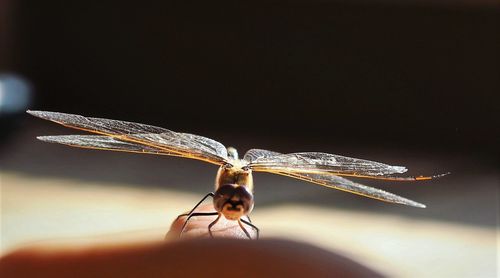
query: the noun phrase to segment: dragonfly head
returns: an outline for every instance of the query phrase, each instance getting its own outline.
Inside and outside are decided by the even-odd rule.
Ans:
[[[252,210],[254,205],[253,194],[248,190],[246,186],[240,186],[236,184],[226,184],[221,186],[216,190],[214,198],[214,206],[217,211],[222,213],[227,219],[232,220],[236,220],[245,215],[249,214]]]

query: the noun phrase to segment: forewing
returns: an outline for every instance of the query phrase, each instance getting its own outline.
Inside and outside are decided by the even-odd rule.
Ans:
[[[275,171],[299,173],[319,173],[323,172],[337,175],[356,176],[370,176],[374,177],[407,172],[407,168],[400,166],[393,166],[377,162],[331,154],[316,152],[306,152],[302,153],[298,153],[284,154],[273,156],[258,158],[249,164],[254,171],[265,171],[263,172]]]
[[[279,155],[281,155],[282,154],[277,152],[261,149],[249,149],[245,154],[243,158],[245,161],[250,162],[257,161],[255,160],[259,159],[267,158]]]
[[[224,145],[211,139],[197,135],[185,133],[179,133],[169,134],[163,133],[159,134],[149,133],[147,134],[131,134],[126,136],[123,140],[132,139],[129,141],[138,142],[144,142],[149,145],[167,150],[167,151],[176,152],[190,158],[203,157],[214,161],[218,164],[225,162],[227,158],[227,151]],[[122,139],[122,136],[117,138]]]
[[[184,157],[202,160],[216,164],[223,164],[227,159],[227,152],[225,146],[218,142],[209,138],[197,135],[185,133],[178,133],[164,128],[137,123],[107,119],[99,118],[86,117],[78,115],[54,112],[40,111],[26,111],[35,116],[58,123],[65,126],[104,135],[110,136],[121,141],[129,142],[143,145],[163,150],[165,152],[177,154]]]
[[[103,150],[120,151],[127,152],[142,153],[163,155],[176,156],[180,156],[180,155],[155,148],[135,143],[129,142],[121,141],[109,136],[95,135],[61,135],[57,136],[40,136],[36,138],[45,142],[62,144],[74,147]]]
[[[282,172],[271,172],[273,173],[298,179],[318,184],[323,186],[340,190],[375,199],[388,202],[402,204],[416,207],[425,208],[425,205],[385,191],[375,188],[363,185],[335,175],[327,174],[298,173]]]
[[[124,121],[115,120],[100,118],[86,117],[79,115],[55,112],[43,111],[34,111],[28,110],[27,113],[43,119],[52,121],[71,128],[81,129],[86,131],[108,135],[122,135],[146,133],[176,133],[167,129],[159,127],[143,124]]]

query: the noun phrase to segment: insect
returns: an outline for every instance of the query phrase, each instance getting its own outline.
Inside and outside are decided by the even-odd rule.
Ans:
[[[319,152],[309,152],[282,154],[277,152],[259,149],[251,149],[240,159],[235,148],[227,147],[216,141],[199,135],[175,132],[164,128],[137,123],[54,112],[27,110],[31,115],[72,128],[87,131],[99,135],[79,135],[39,136],[38,139],[47,142],[64,144],[75,147],[94,149],[174,156],[199,160],[214,164],[219,166],[215,183],[215,191],[208,193],[189,213],[178,216],[187,216],[180,234],[184,231],[187,223],[194,216],[218,216],[208,227],[208,233],[212,236],[212,228],[222,216],[229,220],[236,220],[247,237],[252,239],[245,226],[255,229],[257,239],[259,235],[259,229],[253,224],[248,216],[254,208],[253,185],[253,172],[266,172],[281,175],[388,202],[423,208],[425,205],[388,192],[351,181],[343,177],[352,177],[398,181],[413,181],[428,180],[446,175],[409,177],[393,176],[408,171],[404,166],[393,166],[382,163]],[[213,197],[214,212],[195,212],[196,208],[209,197]]]

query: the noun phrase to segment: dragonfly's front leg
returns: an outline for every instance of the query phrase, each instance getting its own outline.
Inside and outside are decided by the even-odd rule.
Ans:
[[[201,199],[188,213],[181,214],[177,216],[177,217],[174,221],[175,224],[181,217],[188,216],[188,217],[185,222],[184,221],[180,234],[179,232],[179,237],[181,237],[184,230],[190,217],[197,208],[209,197],[214,197],[214,193],[212,192],[210,192]],[[168,237],[168,233],[165,237],[166,238]]]
[[[181,231],[179,235],[180,238],[184,232],[185,228],[186,228],[187,224],[192,217],[197,216],[211,216],[218,215],[217,219],[209,225],[209,232],[212,237],[213,237],[211,232],[210,230],[211,226],[217,222],[221,215],[220,213],[216,212],[196,212],[189,215],[183,225]]]
[[[221,213],[217,213],[218,215],[218,216],[214,221],[210,223],[208,227],[209,234],[213,239],[213,235],[211,229],[219,220],[222,214]]]
[[[250,222],[243,220],[245,219],[240,219],[239,222],[241,221],[243,223],[244,223],[249,226],[253,228],[256,232],[256,239],[259,239],[259,235],[260,231],[259,228],[258,228]],[[251,240],[251,238],[243,227],[241,223],[240,224],[240,226],[247,235]],[[249,217],[248,219],[250,220]]]
[[[212,192],[210,192],[199,201],[188,213],[181,214],[173,221],[176,222],[180,218],[184,216],[187,216],[193,213],[199,205],[205,201],[208,197],[214,197],[214,193]]]
[[[242,221],[245,221],[241,219],[238,219],[238,223],[240,227],[248,238],[251,239],[252,239],[251,235],[249,233],[245,228],[242,223]]]

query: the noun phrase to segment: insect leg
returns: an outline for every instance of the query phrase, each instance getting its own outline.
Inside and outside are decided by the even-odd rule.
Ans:
[[[239,218],[238,223],[240,227],[249,239],[253,239],[252,238],[249,233],[244,227],[242,223],[242,220],[240,219]]]
[[[181,237],[187,225],[187,224],[192,217],[197,216],[208,216],[219,215],[219,217],[215,220],[217,220],[220,218],[220,214],[217,212],[194,212],[196,213],[191,213],[187,218],[183,225],[180,234],[179,232],[179,237]]]
[[[259,228],[258,228],[250,222],[248,222],[242,219],[240,219],[241,221],[242,222],[250,226],[254,229],[255,229],[255,230],[257,234],[256,239],[259,239],[259,232],[260,232]],[[241,224],[240,225],[241,227]]]
[[[176,222],[180,217],[187,216],[193,213],[198,206],[206,200],[209,196],[213,198],[215,193],[211,192],[206,195],[191,209],[189,213],[180,214],[175,220],[174,222]]]
[[[218,214],[218,216],[213,222],[209,224],[208,229],[210,235],[213,239],[213,235],[211,229],[213,226],[214,225],[218,222],[222,214],[217,212],[216,214]]]

